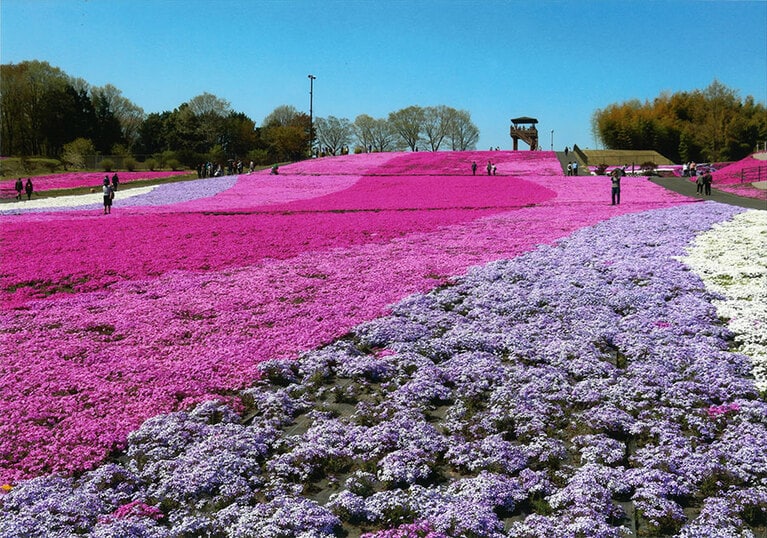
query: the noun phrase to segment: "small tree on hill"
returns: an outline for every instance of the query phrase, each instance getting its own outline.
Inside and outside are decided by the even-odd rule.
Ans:
[[[65,170],[69,167],[80,169],[85,168],[85,159],[87,155],[92,155],[96,153],[95,148],[91,140],[83,138],[78,138],[64,145],[61,160],[64,166]]]

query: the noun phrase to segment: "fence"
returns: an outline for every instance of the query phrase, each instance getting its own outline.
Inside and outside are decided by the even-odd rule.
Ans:
[[[740,183],[752,183],[762,181],[767,181],[767,165],[760,165],[760,166],[745,168],[742,169],[735,175],[739,176]]]
[[[726,168],[712,174],[717,183],[726,184],[749,183],[762,182],[767,181],[767,164],[763,165],[760,164],[752,166],[747,166],[735,171],[727,171]]]

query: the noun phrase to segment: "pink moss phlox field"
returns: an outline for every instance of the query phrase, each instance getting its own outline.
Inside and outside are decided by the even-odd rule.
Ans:
[[[84,187],[99,187],[103,184],[103,180],[106,175],[111,179],[113,175],[117,173],[120,184],[128,183],[136,181],[171,177],[179,175],[188,174],[188,171],[117,171],[117,172],[74,172],[32,177],[35,191],[44,191],[60,189],[70,189]],[[15,179],[0,181],[0,191],[12,192],[14,188]]]
[[[755,187],[752,183],[746,183],[744,184],[731,184],[715,185],[715,188],[721,191],[744,197],[758,199],[767,202],[767,190]]]
[[[762,168],[761,181],[767,181],[767,160],[756,158],[754,154],[739,161],[730,164],[712,173],[713,181],[714,185],[740,184],[744,176],[750,177],[756,174],[758,177],[758,169]],[[754,181],[754,179],[749,179],[749,181]]]
[[[387,313],[389,305],[413,293],[427,291],[478,264],[515,256],[612,216],[682,203],[688,201],[641,178],[625,178],[621,206],[611,206],[609,177],[564,177],[552,152],[424,153],[378,154],[319,159],[280,168],[280,176],[242,175],[231,191],[241,190],[240,201],[232,211],[225,211],[216,197],[179,204],[184,210],[161,214],[150,208],[105,216],[59,213],[41,222],[23,215],[3,217],[0,233],[2,308],[0,315],[0,391],[0,484],[50,472],[72,472],[98,464],[147,418],[245,387],[258,377],[258,363],[271,358],[290,358],[345,334],[353,326]],[[296,176],[305,176],[318,197],[299,199],[277,195],[278,177],[295,186]],[[470,165],[473,158],[496,161],[500,176],[471,178]],[[326,187],[313,172],[314,166],[329,173]]]
[[[721,191],[744,197],[767,201],[767,190],[755,186],[754,181],[767,181],[767,160],[758,158],[754,154],[739,161],[727,164],[712,173],[713,187]],[[693,177],[689,181],[696,181],[697,178]]]

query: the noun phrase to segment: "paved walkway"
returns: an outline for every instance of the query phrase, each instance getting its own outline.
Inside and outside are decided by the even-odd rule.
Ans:
[[[699,195],[696,192],[696,184],[686,178],[676,177],[669,178],[657,177],[651,177],[650,181],[680,194],[701,200],[711,200],[732,205],[753,209],[767,210],[767,201],[740,196],[712,188],[712,192],[711,196]]]
[[[658,177],[649,177],[650,181],[680,194],[701,200],[709,199],[719,202],[746,208],[755,209],[767,210],[767,201],[740,196],[712,188],[712,194],[708,196],[697,195],[695,183],[685,178],[677,177],[668,178]],[[566,169],[567,163],[576,159],[576,155],[571,152],[566,156],[563,152],[557,150],[556,154],[563,168],[563,173],[566,173]],[[584,175],[588,173],[588,167],[579,162],[579,175]],[[767,152],[759,154],[755,154],[755,158],[767,160]]]

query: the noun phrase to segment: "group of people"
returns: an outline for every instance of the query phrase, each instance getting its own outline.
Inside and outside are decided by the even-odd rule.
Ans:
[[[697,176],[697,164],[694,162],[687,162],[682,165],[682,177],[693,177]]]
[[[240,160],[229,160],[226,165],[217,164],[210,161],[198,164],[197,169],[197,174],[198,178],[218,177],[223,176],[226,171],[226,175],[242,174],[244,170],[245,164]],[[248,173],[253,173],[255,169],[255,164],[253,160],[251,160],[248,169]]]
[[[495,176],[497,173],[497,166],[489,160],[486,166],[487,176]],[[476,172],[478,168],[476,161],[473,161],[471,167],[472,175],[476,175]]]
[[[570,161],[567,165],[567,175],[570,176],[577,176],[578,174],[578,165],[577,161]]]
[[[111,183],[108,175],[105,175],[102,188],[104,209],[104,214],[111,214],[111,209],[115,191],[117,191],[119,183],[119,176],[115,173],[111,179]]]
[[[15,191],[17,192],[16,199],[19,202],[22,198],[22,192],[25,192],[29,201],[33,193],[34,187],[30,177],[27,180],[25,184],[21,178],[17,178],[15,185]]]
[[[711,185],[713,181],[712,175],[709,171],[705,173],[697,176],[696,181],[696,194],[704,194],[710,197],[711,193]]]

